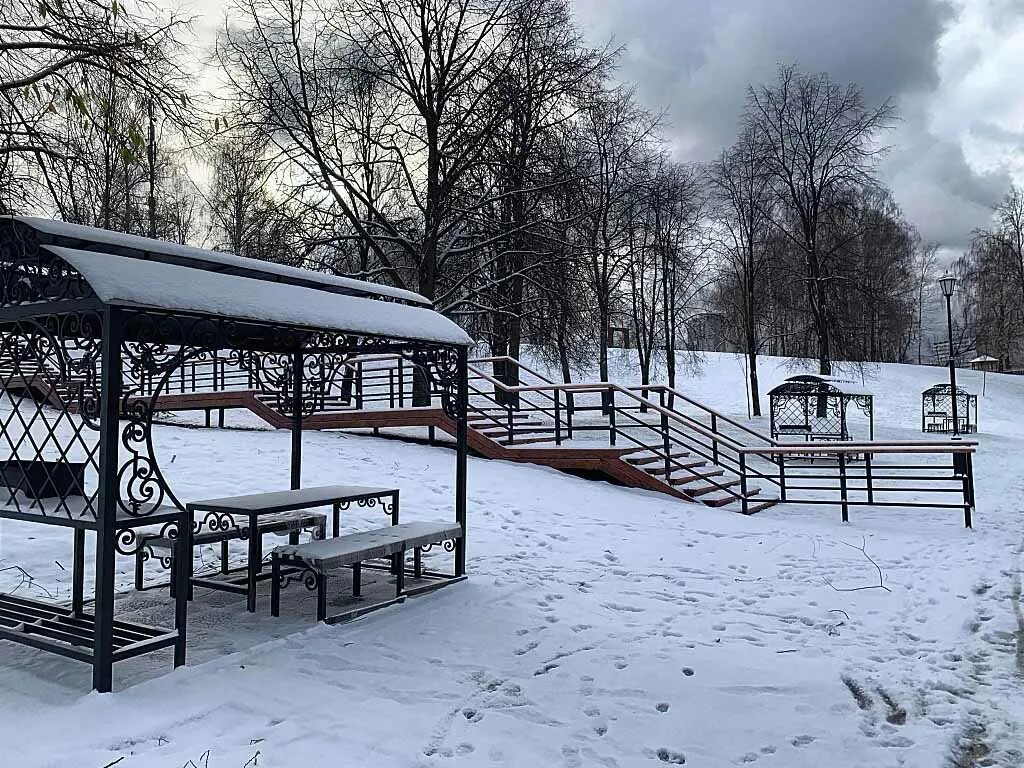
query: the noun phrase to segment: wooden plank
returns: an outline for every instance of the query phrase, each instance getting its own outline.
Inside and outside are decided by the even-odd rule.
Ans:
[[[381,497],[398,493],[400,489],[357,486],[332,485],[218,498],[192,502],[187,505],[189,509],[195,512],[226,512],[271,514],[333,504]]]
[[[451,523],[415,521],[323,540],[319,540],[297,545],[283,545],[275,548],[274,554],[287,560],[295,559],[318,567],[329,568],[387,556],[399,552],[462,537],[461,525]]]

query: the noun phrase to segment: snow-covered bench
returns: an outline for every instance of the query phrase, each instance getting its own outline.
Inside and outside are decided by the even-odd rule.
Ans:
[[[261,537],[266,534],[288,534],[290,543],[297,544],[300,532],[310,530],[315,538],[325,539],[327,518],[325,514],[303,510],[276,513],[258,518],[257,536]],[[193,534],[192,543],[194,547],[210,544],[221,544],[220,572],[227,575],[230,571],[228,560],[228,545],[231,540],[246,540],[249,536],[247,516],[225,514],[218,517],[216,524],[211,527]],[[160,559],[165,566],[170,567],[170,560],[173,554],[175,540],[159,533],[140,535],[135,557],[135,588],[139,591],[146,589],[144,582],[144,562],[160,552]]]
[[[284,569],[301,571],[299,578],[311,589],[317,591],[317,620],[335,623],[365,613],[367,609],[356,609],[327,618],[326,575],[328,571],[352,567],[352,594],[355,599],[361,597],[361,570],[363,562],[384,558],[392,558],[391,570],[395,575],[395,599],[370,606],[374,609],[400,601],[413,592],[405,589],[405,553],[414,550],[413,577],[423,578],[422,553],[424,548],[456,541],[462,537],[462,528],[458,523],[414,521],[301,544],[282,545],[272,550],[272,575],[271,612],[273,616],[280,616],[280,590],[293,579]],[[415,593],[431,590],[465,578],[431,573],[438,581],[415,589]]]

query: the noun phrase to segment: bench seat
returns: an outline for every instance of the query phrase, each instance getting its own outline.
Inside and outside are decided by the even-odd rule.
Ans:
[[[260,516],[256,535],[274,534],[287,535],[296,538],[301,530],[314,529],[314,535],[322,539],[326,533],[327,514],[300,510]],[[208,528],[193,533],[193,546],[221,543],[221,574],[228,574],[228,544],[231,540],[248,539],[248,515],[223,515],[218,528]],[[174,548],[175,540],[159,533],[140,534],[135,563],[135,587],[137,591],[144,591],[144,562],[160,552],[160,558],[164,565],[168,564]]]
[[[375,559],[461,537],[462,531],[461,526],[452,523],[415,521],[296,545],[282,545],[275,548],[274,555],[289,561],[300,561],[315,568],[327,570],[367,560]]]
[[[362,562],[384,558],[392,558],[391,570],[396,575],[396,596],[394,602],[404,599],[405,553],[412,549],[415,554],[414,574],[418,577],[422,576],[421,551],[425,547],[461,539],[463,534],[461,524],[446,522],[413,521],[301,544],[290,543],[276,547],[271,554],[272,577],[271,612],[273,616],[279,616],[281,588],[292,579],[281,569],[298,567],[312,573],[315,578],[306,585],[317,589],[317,621],[339,621],[366,612],[362,610],[352,611],[328,619],[326,615],[326,572],[351,565],[353,575],[352,588],[353,598],[360,598],[360,575]],[[463,578],[442,575],[444,584]]]
[[[320,513],[298,511],[272,514],[259,517],[258,532],[262,534],[271,533],[282,534],[312,528],[316,528],[326,523],[326,514]],[[242,538],[246,538],[248,524],[247,515],[228,515],[232,523],[221,529],[207,529],[193,534],[193,545],[197,546]],[[158,534],[140,536],[148,546],[157,549],[173,549],[174,540]]]

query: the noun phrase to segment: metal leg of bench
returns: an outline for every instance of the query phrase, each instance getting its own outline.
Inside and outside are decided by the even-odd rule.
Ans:
[[[225,575],[229,573],[229,543],[227,539],[223,539],[220,544],[220,572]]]
[[[271,566],[272,571],[271,588],[271,615],[277,618],[280,614],[280,561],[277,555],[272,555]]]
[[[320,571],[317,574],[317,621],[321,622],[326,619],[327,611],[326,582],[327,581],[326,572]]]
[[[357,562],[352,565],[352,595],[357,598],[361,596],[361,563]]]
[[[144,559],[143,555],[145,548],[145,537],[140,536],[138,546],[134,554],[134,587],[136,591],[143,591],[144,587]]]
[[[414,577],[418,579],[422,578],[422,550],[419,546],[414,549]]]
[[[73,546],[72,604],[72,610],[77,615],[82,613],[84,602],[84,575],[85,545],[85,529],[74,529]],[[140,571],[137,571],[136,579],[138,584],[141,578]]]
[[[403,595],[405,584],[405,552],[403,551],[396,554],[398,566],[396,577],[396,597]]]
[[[336,503],[333,506],[333,537],[338,538],[340,531],[340,504]]]
[[[295,545],[299,544],[300,531],[297,529],[289,531],[288,540],[289,545]]]
[[[177,576],[176,559],[172,550],[169,560],[170,571],[169,590],[169,596],[172,600],[176,598],[177,586]]]
[[[326,539],[326,517],[323,522],[318,525],[314,534],[314,538],[317,539],[322,540]]]
[[[262,555],[262,538],[258,528],[258,521],[255,515],[250,515],[248,534],[248,558],[247,569],[248,573],[247,584],[247,611],[253,614],[256,610],[257,584],[257,576],[261,569]]]

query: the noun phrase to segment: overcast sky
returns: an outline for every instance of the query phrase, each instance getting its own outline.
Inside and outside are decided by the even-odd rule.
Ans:
[[[973,229],[986,223],[992,206],[1004,194],[1013,178],[1024,178],[1024,88],[1024,0],[573,0],[580,24],[595,42],[612,36],[627,48],[619,75],[637,84],[640,97],[649,108],[666,108],[672,124],[669,134],[681,159],[706,160],[733,140],[747,85],[771,80],[779,63],[796,63],[807,71],[828,71],[835,79],[859,83],[870,103],[891,97],[898,105],[902,120],[885,141],[892,147],[882,167],[882,177],[925,238],[952,250],[964,248]]]
[[[926,240],[940,245],[951,255],[965,247],[973,229],[986,223],[991,209],[1015,178],[1024,182],[1024,93],[1024,0],[573,0],[579,24],[596,45],[613,38],[626,47],[619,77],[637,84],[640,99],[653,110],[667,109],[671,124],[669,135],[680,159],[707,160],[733,141],[748,84],[772,80],[779,63],[795,63],[809,71],[828,71],[836,80],[858,82],[872,104],[891,97],[896,101],[902,119],[885,141],[892,147],[882,166],[882,177]],[[197,27],[208,34],[221,19],[227,0],[183,0],[186,7],[199,14]]]

